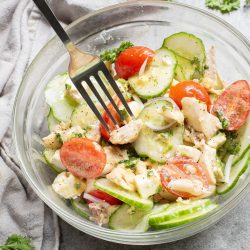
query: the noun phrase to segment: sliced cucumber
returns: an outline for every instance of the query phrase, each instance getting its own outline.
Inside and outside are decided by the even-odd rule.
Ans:
[[[71,125],[74,126],[79,126],[84,129],[85,129],[94,124],[99,120],[97,118],[91,109],[86,103],[82,103],[82,104],[78,106],[73,110],[71,118]]]
[[[189,80],[194,79],[194,77],[196,74],[196,69],[195,64],[191,64],[193,63],[189,60],[185,58],[178,55],[176,55],[177,63],[182,67],[182,71],[184,76],[184,80]],[[201,77],[197,77],[198,79]]]
[[[69,78],[67,73],[60,75],[58,75],[49,82],[46,87],[45,92],[45,98],[47,103],[51,108],[53,112],[55,118],[60,121],[67,122],[70,120],[71,114],[74,108],[74,106],[70,105],[70,104],[65,97],[64,92],[65,94],[65,84],[72,85],[72,83]]]
[[[149,218],[149,224],[151,225],[155,225],[160,224],[169,220],[185,215],[190,215],[198,211],[203,209],[209,205],[212,204],[212,201],[208,199],[203,199],[201,200],[196,200],[192,201],[191,200],[189,204],[182,204],[175,202],[170,204],[165,210],[160,213],[150,215]]]
[[[183,126],[175,126],[171,128],[165,132],[156,132],[149,128],[144,126],[140,132],[137,140],[133,143],[134,148],[138,155],[148,157],[154,161],[161,163],[166,163],[167,158],[171,157],[175,154],[176,146],[182,144],[183,144],[183,134],[184,130]]]
[[[148,218],[147,214],[150,212],[133,208],[126,204],[123,204],[112,214],[109,220],[109,224],[108,224],[111,229],[113,229],[121,231],[126,231],[143,232],[147,231],[149,226],[148,222]]]
[[[84,200],[78,198],[76,199],[71,199],[71,205],[74,211],[82,217],[88,219],[90,217],[90,213],[89,209],[87,205],[84,201]]]
[[[239,140],[240,140],[240,151],[238,153],[235,157],[233,164],[233,166],[243,158],[245,152],[248,151],[249,144],[250,126],[250,115],[249,115],[246,122],[243,127],[242,127],[237,131]]]
[[[136,75],[129,78],[128,81],[130,85],[133,89],[137,95],[144,99],[149,99],[158,96],[162,95],[168,88],[172,82],[176,65],[176,61],[174,53],[169,50],[165,48],[161,48],[155,51],[155,55],[151,63],[147,66],[145,71],[142,76]]]
[[[167,204],[160,205],[156,206],[150,211],[145,211],[133,208],[126,204],[122,204],[111,216],[109,222],[109,227],[116,230],[123,231],[144,232],[148,230],[149,226],[149,216],[152,214],[156,214],[161,212],[166,209],[169,205]]]
[[[172,110],[174,108],[172,103],[169,101],[165,99],[161,99],[157,98],[152,100],[151,100],[147,103],[149,104],[145,104],[144,107],[139,116],[139,118],[145,122],[149,122],[154,126],[159,127],[163,127],[167,125],[169,123],[167,123],[165,118],[163,115],[163,111],[164,109],[168,109]]]
[[[124,202],[130,205],[138,208],[142,210],[149,210],[153,207],[153,203],[152,200],[148,199],[141,199],[137,193],[128,191],[116,185],[107,179],[102,178],[104,179],[102,179],[98,179],[94,184],[94,186],[98,189],[99,189]]]
[[[191,222],[197,219],[201,218],[206,215],[213,210],[219,206],[216,204],[211,204],[191,214],[189,214],[174,218],[170,220],[157,224],[151,225],[156,229],[163,229],[175,227],[186,223]]]
[[[50,111],[47,117],[48,127],[50,131],[53,131],[55,127],[59,124],[59,121],[54,117],[52,109],[50,109]]]
[[[240,177],[247,169],[250,163],[250,145],[249,141],[250,127],[250,116],[248,116],[248,118],[244,126],[240,128],[237,132],[240,139],[240,144],[241,148],[239,152],[234,158],[230,174],[229,181],[228,183],[224,183],[217,186],[217,193],[220,194],[224,194],[228,192],[235,187]]]
[[[66,169],[56,166],[56,165],[52,163],[52,158],[54,155],[55,154],[55,150],[47,149],[45,149],[43,153],[44,158],[47,164],[54,172],[59,173],[63,172]]]
[[[237,183],[240,177],[247,169],[250,163],[250,144],[243,153],[237,160],[235,164],[233,163],[230,174],[228,183],[219,184],[216,189],[218,194],[224,194],[231,190]]]
[[[204,45],[201,39],[192,34],[184,32],[180,32],[172,35],[164,39],[163,46],[173,51],[178,55],[187,59],[194,62],[194,61],[198,61],[199,65],[200,70],[201,69],[203,68],[206,61],[206,54]]]
[[[174,77],[177,81],[181,82],[185,80],[186,80],[185,73],[185,72],[182,66],[179,64],[177,64],[176,67]],[[178,63],[178,61],[176,62]]]

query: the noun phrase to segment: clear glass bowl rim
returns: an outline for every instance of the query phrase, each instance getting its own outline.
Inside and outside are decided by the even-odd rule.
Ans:
[[[12,117],[14,134],[13,132],[13,140],[15,145],[17,156],[19,160],[22,171],[26,179],[35,191],[38,196],[54,211],[62,218],[72,225],[78,228],[83,226],[87,229],[83,231],[90,233],[94,231],[103,234],[101,238],[116,242],[121,242],[114,239],[117,237],[124,240],[128,239],[133,240],[140,238],[148,237],[152,236],[152,241],[154,236],[158,237],[161,236],[167,236],[168,234],[178,232],[179,236],[177,239],[172,239],[164,240],[158,243],[169,242],[187,237],[188,237],[204,230],[212,225],[220,219],[233,208],[234,208],[241,199],[245,196],[250,185],[250,177],[248,182],[238,188],[237,192],[225,202],[225,204],[221,205],[212,213],[198,220],[171,229],[158,231],[151,231],[143,233],[123,232],[113,230],[98,226],[93,223],[82,220],[72,216],[70,213],[64,211],[41,192],[32,178],[29,174],[25,167],[21,150],[19,148],[19,142],[20,137],[17,133],[17,127],[16,116],[18,108],[19,99],[23,92],[27,75],[32,73],[31,68],[36,63],[36,59],[54,43],[55,43],[57,38],[55,35],[38,53],[28,68],[22,81],[19,87],[16,95]],[[181,6],[187,9],[191,9],[198,12],[203,15],[216,21],[222,25],[237,37],[248,49],[250,52],[250,43],[244,35],[242,34],[231,25],[226,22],[222,19],[206,11],[186,4],[162,1],[154,1],[134,1],[113,5],[90,13],[78,19],[67,26],[66,30],[69,30],[74,27],[77,23],[104,12],[108,12],[116,8],[120,8],[124,6],[152,5],[156,5],[160,6],[163,5]],[[148,244],[157,244],[157,242],[147,243]]]

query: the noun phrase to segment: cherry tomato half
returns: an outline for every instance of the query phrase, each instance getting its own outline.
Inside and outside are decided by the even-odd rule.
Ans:
[[[94,190],[87,193],[93,196],[110,204],[111,205],[121,205],[122,203],[123,202],[118,199],[102,191],[98,190]],[[88,201],[88,203],[91,203],[91,201]]]
[[[161,171],[160,176],[162,185],[165,189],[168,192],[179,197],[186,198],[194,197],[195,196],[187,192],[181,192],[170,189],[168,185],[171,180],[184,179],[194,180],[198,180],[202,182],[204,187],[208,189],[209,181],[208,176],[207,176],[205,171],[201,168],[199,164],[195,162],[191,159],[186,157],[175,157],[167,163],[163,170]],[[190,171],[190,167],[192,168],[192,172]]]
[[[128,48],[119,54],[115,62],[115,68],[117,75],[121,78],[127,79],[132,76],[139,72],[140,69],[145,60],[148,58],[147,64],[148,63],[150,63],[154,55],[154,51],[148,48],[141,46],[134,46]]]
[[[230,130],[236,130],[240,128],[245,122],[249,114],[250,108],[250,88],[248,82],[244,80],[240,80],[235,82],[226,89],[219,97],[215,102],[212,109],[212,113],[217,116],[221,119],[225,119],[229,123],[225,129]]]
[[[100,145],[93,141],[86,138],[74,138],[69,141],[65,142],[60,150],[60,156],[62,163],[69,172],[76,176],[80,178],[95,178],[100,176],[103,170],[106,163],[106,155],[104,151]]]
[[[200,84],[193,81],[184,81],[175,85],[170,88],[169,97],[173,99],[180,108],[182,108],[181,100],[185,97],[193,97],[205,103],[206,103],[208,111],[209,109],[210,111],[211,101],[209,95],[205,88]]]

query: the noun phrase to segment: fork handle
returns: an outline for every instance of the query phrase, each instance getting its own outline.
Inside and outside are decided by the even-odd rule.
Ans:
[[[61,40],[67,49],[67,45],[71,42],[71,40],[63,28],[60,24],[58,20],[48,5],[45,0],[33,0],[36,5],[43,14],[56,33]]]

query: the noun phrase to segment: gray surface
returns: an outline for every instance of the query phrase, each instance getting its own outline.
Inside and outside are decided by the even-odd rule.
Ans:
[[[176,242],[167,244],[152,246],[130,246],[111,243],[94,238],[79,231],[61,220],[60,221],[61,234],[60,243],[60,250],[78,250],[82,249],[91,250],[113,250],[117,249],[122,250],[143,250],[147,249],[158,250],[166,249],[171,250],[175,250],[179,249],[184,250],[211,250],[215,249],[222,250],[245,250],[250,249],[250,193],[235,209],[234,209],[215,225],[207,230],[195,236]],[[219,12],[211,11],[215,14],[220,16],[237,28],[250,40],[250,7],[241,9],[229,15],[221,15]],[[204,1],[196,0],[178,1],[183,2],[199,7],[204,8]]]

